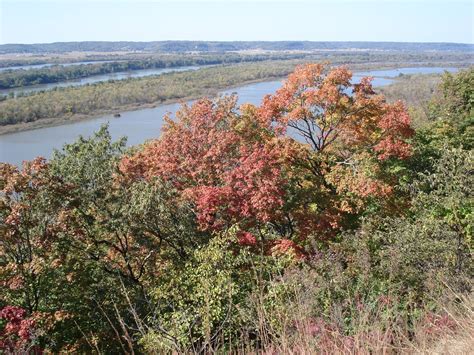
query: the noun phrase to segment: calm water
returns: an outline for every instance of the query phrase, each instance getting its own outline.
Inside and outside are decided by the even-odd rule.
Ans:
[[[111,115],[61,126],[51,127],[4,135],[0,135],[0,161],[20,165],[23,160],[29,160],[37,156],[50,157],[54,149],[59,149],[66,143],[76,140],[79,135],[89,136],[103,124],[108,122],[110,131],[114,139],[123,136],[128,136],[128,145],[135,145],[159,136],[163,121],[162,116],[169,112],[173,113],[179,108],[180,104],[172,104],[149,109],[144,109],[121,113],[121,118],[115,118]],[[266,94],[275,92],[281,85],[281,81],[272,81],[243,86],[222,92],[225,94],[235,93],[239,95],[239,103],[252,103],[258,105]],[[399,73],[408,74],[422,73],[426,74],[443,72],[444,68],[401,68],[403,69],[376,71],[359,73],[353,77],[357,81],[362,75],[370,75],[375,77],[373,84],[379,87],[391,83],[390,77],[397,77]],[[447,68],[451,71],[457,70],[454,68]]]
[[[361,77],[364,76],[370,76],[379,77],[394,78],[400,75],[426,74],[440,74],[446,71],[450,72],[454,72],[458,70],[457,68],[449,67],[450,68],[432,67],[409,67],[407,68],[389,69],[383,70],[379,70],[360,72],[357,73],[357,76]]]
[[[25,93],[52,89],[56,87],[60,87],[77,86],[96,83],[99,82],[111,80],[119,80],[156,75],[160,75],[165,73],[185,71],[196,70],[202,68],[198,66],[184,66],[184,67],[153,69],[136,70],[132,71],[111,73],[107,74],[91,76],[84,78],[55,83],[42,84],[25,87],[6,89],[0,89],[0,95],[6,95],[13,92],[15,95],[21,92]]]
[[[31,65],[18,66],[4,67],[0,68],[0,72],[11,70],[17,70],[22,69],[26,70],[31,69],[36,69],[54,66],[56,65],[61,66],[66,66],[85,65],[89,64],[106,63],[118,62],[122,62],[125,60],[107,60],[103,61],[87,61],[68,63],[62,63],[58,64],[52,63],[39,64]]]

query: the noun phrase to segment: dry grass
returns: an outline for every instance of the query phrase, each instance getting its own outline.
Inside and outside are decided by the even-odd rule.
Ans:
[[[337,323],[340,316],[336,311],[331,322],[313,318],[309,316],[308,304],[301,299],[288,305],[288,310],[276,315],[271,314],[272,322],[263,307],[258,311],[258,315],[255,321],[259,326],[261,342],[257,351],[254,344],[250,345],[250,336],[240,340],[233,346],[226,344],[208,350],[207,353],[258,354],[266,355],[289,354],[299,355],[314,354],[472,354],[474,350],[474,297],[470,295],[466,297],[453,294],[445,307],[438,306],[439,311],[435,313],[427,312],[410,331],[405,323],[397,317],[385,317],[388,311],[381,308],[369,311],[362,309],[352,322],[353,327],[359,330],[353,335],[343,334]],[[280,320],[275,324],[274,319]],[[260,299],[255,302],[264,301]]]
[[[428,323],[419,325],[420,332],[416,338],[417,341],[414,346],[413,353],[420,354],[470,354],[474,353],[474,298],[471,294],[469,297],[458,297],[458,302],[443,309],[443,317],[439,317]]]

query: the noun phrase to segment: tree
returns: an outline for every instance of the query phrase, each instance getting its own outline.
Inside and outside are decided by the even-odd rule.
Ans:
[[[387,173],[387,162],[407,158],[412,152],[407,140],[412,133],[407,112],[401,103],[387,104],[382,96],[374,94],[368,77],[359,84],[350,84],[351,74],[346,68],[328,69],[321,64],[299,66],[275,95],[266,97],[261,107],[245,105],[237,112],[234,98],[224,98],[214,102],[207,99],[200,100],[190,107],[184,106],[177,114],[176,123],[168,117],[162,137],[146,145],[141,152],[122,160],[121,170],[132,179],[149,179],[159,177],[171,183],[195,204],[201,229],[222,229],[234,223],[242,223],[248,227],[268,224],[284,236],[304,236],[317,230],[331,233],[340,226],[345,214],[360,212],[370,199],[385,199],[391,194],[394,177]],[[296,133],[306,141],[306,145],[288,137],[286,133]]]
[[[192,210],[180,199],[171,186],[157,179],[132,183],[124,182],[116,166],[125,148],[125,140],[113,142],[105,126],[96,135],[88,139],[81,138],[75,143],[64,146],[63,152],[57,152],[48,164],[42,158],[27,164],[22,171],[8,164],[2,165],[2,207],[0,211],[5,222],[0,243],[0,281],[8,290],[0,296],[2,304],[20,306],[30,315],[41,312],[50,317],[56,314],[65,314],[68,332],[50,331],[43,343],[51,342],[58,347],[68,344],[77,350],[87,346],[83,334],[94,335],[102,331],[101,340],[96,346],[108,351],[118,351],[122,342],[112,329],[121,329],[121,322],[133,324],[133,315],[122,311],[131,306],[141,316],[155,307],[149,301],[150,284],[156,282],[169,269],[185,263],[190,252],[207,240],[206,235],[197,231]]]
[[[301,196],[300,203],[305,207],[297,207],[301,212],[297,218],[300,225],[309,225],[312,232],[330,234],[352,219],[351,215],[362,212],[374,199],[379,205],[388,204],[396,179],[389,169],[394,163],[411,155],[411,147],[408,139],[413,135],[408,114],[402,103],[387,104],[382,95],[376,95],[372,88],[370,78],[363,78],[360,83],[351,84],[352,73],[345,67],[331,69],[321,64],[310,64],[298,67],[295,71],[275,94],[266,96],[259,110],[259,116],[266,125],[271,125],[282,134],[289,134],[306,143],[306,151],[294,157],[294,166],[300,170],[295,176],[296,182],[295,193]],[[303,191],[297,191],[302,186],[306,186]]]
[[[282,150],[283,142],[275,137],[270,127],[259,126],[254,116],[255,111],[244,107],[240,115],[236,110],[236,97],[229,97],[213,102],[208,99],[199,100],[190,107],[185,104],[177,114],[177,122],[167,117],[162,137],[146,145],[143,150],[132,156],[124,158],[121,163],[121,171],[132,180],[150,180],[157,177],[170,183],[195,204],[199,223],[202,230],[220,230],[240,221],[248,226],[269,222],[277,217],[283,202],[285,179],[282,172],[285,157]]]

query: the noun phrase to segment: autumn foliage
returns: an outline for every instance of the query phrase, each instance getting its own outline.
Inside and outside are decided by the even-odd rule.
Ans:
[[[457,106],[449,108],[432,130],[414,132],[404,103],[387,101],[372,88],[370,77],[353,84],[350,69],[319,64],[299,65],[275,93],[266,96],[260,105],[237,105],[237,96],[201,99],[183,107],[173,116],[168,114],[161,136],[136,147],[127,147],[125,140],[114,141],[105,126],[93,136],[66,145],[49,160],[38,158],[19,167],[0,163],[0,352],[103,353],[198,353],[231,352],[241,348],[243,352],[316,352],[327,349],[390,350],[408,349],[405,342],[416,333],[417,322],[432,311],[431,300],[444,294],[436,277],[442,275],[459,294],[470,293],[472,268],[472,152],[462,146],[468,137],[467,111],[458,117]]]
[[[285,237],[305,238],[309,233],[330,234],[344,223],[346,215],[363,209],[369,199],[388,200],[391,194],[391,181],[394,177],[384,171],[384,162],[389,159],[403,159],[410,156],[411,148],[407,140],[413,134],[408,114],[402,103],[389,104],[373,91],[369,77],[356,84],[351,83],[352,73],[346,68],[332,68],[319,64],[299,66],[275,94],[266,96],[260,107],[245,104],[238,110],[235,98],[223,98],[215,102],[208,99],[199,100],[191,106],[183,106],[174,119],[168,116],[161,138],[145,145],[141,151],[122,160],[120,169],[126,178],[134,180],[159,178],[170,182],[187,198],[195,204],[200,226],[204,229],[220,230],[238,222],[244,229],[268,223]]]
[[[235,96],[214,102],[208,99],[199,100],[190,107],[186,105],[178,112],[176,122],[167,116],[162,138],[146,145],[142,151],[131,157],[124,158],[121,163],[121,170],[130,179],[150,179],[158,177],[172,183],[184,196],[193,200],[196,205],[199,223],[203,229],[220,229],[240,221],[252,224],[259,222],[265,223],[273,219],[283,204],[285,178],[283,174],[284,157],[280,147],[281,143],[271,136],[270,127],[257,126],[252,119],[251,108],[244,109],[242,115],[237,113]]]
[[[0,319],[1,319],[7,322],[2,332],[0,332],[0,349],[12,352],[18,351],[21,349],[33,354],[39,354],[43,352],[39,348],[28,346],[34,336],[36,320],[32,317],[28,318],[26,311],[20,307],[12,306],[7,306],[0,310]]]

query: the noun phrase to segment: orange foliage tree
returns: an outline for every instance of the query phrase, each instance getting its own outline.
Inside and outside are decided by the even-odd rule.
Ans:
[[[186,197],[194,203],[199,224],[203,230],[219,230],[237,222],[245,230],[254,230],[269,226],[283,238],[301,242],[310,234],[319,239],[332,235],[342,226],[348,223],[370,203],[386,204],[393,192],[391,188],[396,179],[386,168],[390,163],[411,156],[411,147],[407,140],[412,134],[408,113],[402,103],[390,104],[374,92],[369,77],[356,84],[351,83],[352,73],[345,67],[332,69],[322,64],[310,64],[297,67],[295,71],[275,94],[266,96],[261,106],[244,105],[237,109],[235,97],[222,98],[214,102],[208,99],[199,100],[191,106],[184,105],[175,119],[167,117],[163,135],[158,139],[144,145],[143,149],[136,154],[122,158],[121,169],[126,179],[137,180],[158,177],[170,182]],[[246,237],[246,243],[255,239]]]
[[[279,90],[273,95],[267,95],[258,111],[262,124],[274,126],[277,132],[288,135],[305,144],[305,150],[293,158],[295,171],[293,193],[300,197],[293,204],[295,222],[300,228],[300,238],[312,233],[319,237],[330,236],[340,227],[353,221],[356,214],[361,212],[371,202],[385,207],[393,194],[392,187],[397,178],[387,169],[392,163],[411,156],[411,146],[407,140],[413,135],[408,112],[401,102],[387,103],[382,95],[377,95],[372,87],[370,78],[363,78],[358,84],[351,83],[352,73],[345,67],[331,69],[321,64],[308,64],[297,68]]]
[[[242,107],[241,112],[237,112],[235,97],[228,97],[215,102],[208,99],[199,100],[190,107],[185,104],[178,113],[176,122],[167,117],[162,137],[146,145],[143,150],[133,156],[123,158],[121,168],[128,178],[137,179],[150,179],[158,177],[170,182],[186,196],[195,202],[199,223],[203,230],[218,230],[239,222],[254,226],[258,223],[265,223],[277,219],[284,202],[286,180],[283,171],[285,160],[283,141],[275,136],[270,126],[266,127],[258,124],[255,118],[256,110],[250,106]]]

